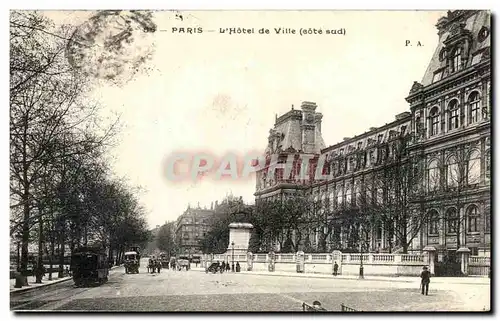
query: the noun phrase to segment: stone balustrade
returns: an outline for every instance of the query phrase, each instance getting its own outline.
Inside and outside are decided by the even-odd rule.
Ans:
[[[302,257],[295,253],[275,253],[274,260],[274,271],[297,272],[297,266],[301,261],[306,273],[313,273],[332,274],[334,262],[338,264],[338,273],[346,275],[358,275],[361,262],[363,265],[365,275],[384,275],[393,276],[398,275],[419,276],[424,266],[428,266],[432,272],[434,261],[429,253],[425,251],[421,254],[408,254],[344,253],[335,250],[333,253],[304,253]],[[271,261],[271,255],[264,253],[257,253],[250,256],[244,255],[234,255],[234,261],[239,262],[243,270],[268,271]],[[490,257],[469,256],[466,267],[469,275],[487,275],[490,267]],[[212,255],[212,260],[209,255],[204,255],[202,260],[207,261],[222,261],[231,263],[233,259],[231,253]]]

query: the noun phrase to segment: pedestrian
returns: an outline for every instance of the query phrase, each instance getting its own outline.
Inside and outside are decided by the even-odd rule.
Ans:
[[[339,267],[336,261],[334,262],[333,271],[333,275],[336,276],[337,276],[338,272],[338,267]]]
[[[223,261],[221,265],[220,273],[223,273],[225,271],[226,265],[225,267],[225,262]]]
[[[427,267],[425,266],[424,265],[423,270],[421,273],[421,291],[422,295],[428,295],[429,286],[430,280],[430,272],[429,272]]]
[[[240,272],[241,267],[240,266],[239,262],[237,262],[236,265],[236,272]]]
[[[226,264],[226,271],[230,271],[230,266],[228,261]]]

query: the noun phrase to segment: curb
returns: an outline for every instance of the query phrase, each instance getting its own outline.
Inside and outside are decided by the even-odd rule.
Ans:
[[[52,283],[42,283],[42,285],[31,287],[15,288],[10,290],[10,293],[13,294],[23,293],[35,290],[39,288],[41,288],[46,287],[51,285],[60,283],[71,280],[73,278],[71,277],[65,277],[60,279],[50,282]]]
[[[10,290],[10,294],[16,294],[23,293],[35,290],[41,288],[60,283],[72,280],[72,276],[68,276],[51,282],[52,283],[42,283],[42,285],[34,286],[36,287],[31,287],[15,288]],[[121,265],[117,266],[114,266],[109,269],[112,270],[121,267]]]
[[[317,274],[319,275],[311,274],[283,274],[261,273],[254,273],[247,271],[243,271],[239,274],[253,275],[281,277],[309,278],[335,280],[335,279],[348,280],[360,280],[359,278],[355,277],[345,277],[339,276],[335,277],[327,274]],[[413,283],[420,283],[419,277],[414,280],[410,280],[398,279],[398,277],[390,278],[368,277],[363,278],[361,281],[381,281],[390,282]],[[473,285],[491,285],[491,283],[484,283],[462,282],[456,282],[452,284]],[[444,281],[435,281],[434,284],[438,284],[449,283]]]

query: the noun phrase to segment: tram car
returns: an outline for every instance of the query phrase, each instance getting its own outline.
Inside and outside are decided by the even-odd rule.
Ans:
[[[82,247],[73,252],[71,259],[71,269],[73,278],[75,285],[79,287],[84,286],[99,285],[108,281],[109,271],[109,267],[105,251],[99,248],[91,247]]]

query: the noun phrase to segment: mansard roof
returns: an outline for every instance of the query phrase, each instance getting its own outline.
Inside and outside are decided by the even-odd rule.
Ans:
[[[427,86],[433,83],[435,73],[445,69],[447,65],[447,60],[444,56],[447,48],[454,47],[456,43],[454,41],[462,37],[470,41],[466,48],[467,58],[464,65],[468,67],[480,61],[481,57],[475,56],[484,49],[489,49],[491,42],[491,13],[488,11],[462,10],[456,10],[454,11],[449,11],[447,16],[440,19],[437,25],[439,32],[439,42],[429,64],[421,82],[422,86]],[[484,37],[480,36],[480,32],[486,28],[488,36]],[[444,74],[441,79],[443,79],[448,75]]]

